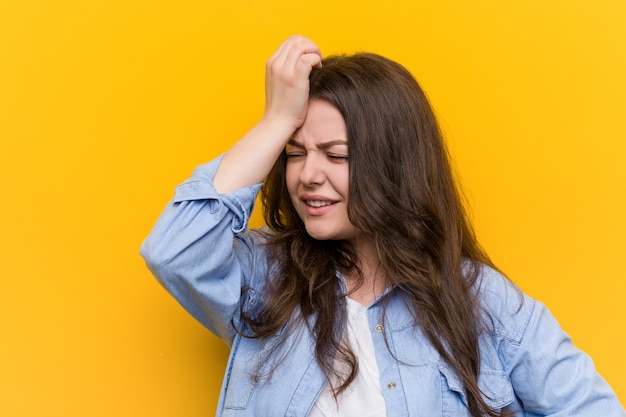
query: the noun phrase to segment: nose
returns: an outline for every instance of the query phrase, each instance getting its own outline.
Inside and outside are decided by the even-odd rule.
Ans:
[[[319,161],[316,155],[316,152],[308,152],[303,163],[302,168],[300,174],[300,182],[307,186],[321,185],[324,181],[325,175],[322,166],[322,161]]]

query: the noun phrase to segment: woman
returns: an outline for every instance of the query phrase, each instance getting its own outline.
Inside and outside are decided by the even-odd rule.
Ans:
[[[190,180],[181,184],[140,251],[154,275],[192,315],[232,347],[218,409],[220,416],[534,416],[538,415],[625,416],[624,410],[587,355],[575,348],[545,307],[519,291],[497,271],[476,241],[452,177],[446,150],[430,105],[416,81],[402,66],[375,54],[361,54],[324,59],[314,42],[298,36],[286,40],[269,60],[266,73],[266,110],[260,122],[222,157],[196,169]],[[260,189],[268,228],[262,231],[247,231],[247,222]]]

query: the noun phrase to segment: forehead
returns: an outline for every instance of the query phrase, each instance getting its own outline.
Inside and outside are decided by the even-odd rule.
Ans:
[[[306,117],[304,123],[294,134],[293,139],[296,143],[307,145],[307,144],[314,145],[325,142],[332,141],[344,141],[347,146],[347,128],[343,117],[338,109],[330,103],[322,100],[314,99],[309,102]]]

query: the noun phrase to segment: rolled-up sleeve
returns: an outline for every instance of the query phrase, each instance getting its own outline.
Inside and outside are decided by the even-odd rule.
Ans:
[[[260,272],[256,264],[253,238],[245,232],[261,184],[244,188],[232,194],[219,194],[211,183],[222,158],[219,158],[196,169],[190,179],[177,187],[173,199],[169,202],[141,247],[140,252],[150,270],[156,278],[188,312],[211,331],[230,344],[234,334],[232,322],[237,323],[240,309],[241,288],[249,283],[252,274]]]

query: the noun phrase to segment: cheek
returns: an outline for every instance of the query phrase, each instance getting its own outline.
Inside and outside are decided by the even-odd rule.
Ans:
[[[287,189],[290,195],[293,195],[297,190],[299,179],[299,175],[298,171],[294,165],[288,163],[285,168],[285,181]]]
[[[349,170],[346,166],[341,171],[337,173],[336,180],[336,187],[339,192],[346,198],[348,197],[349,187]]]

